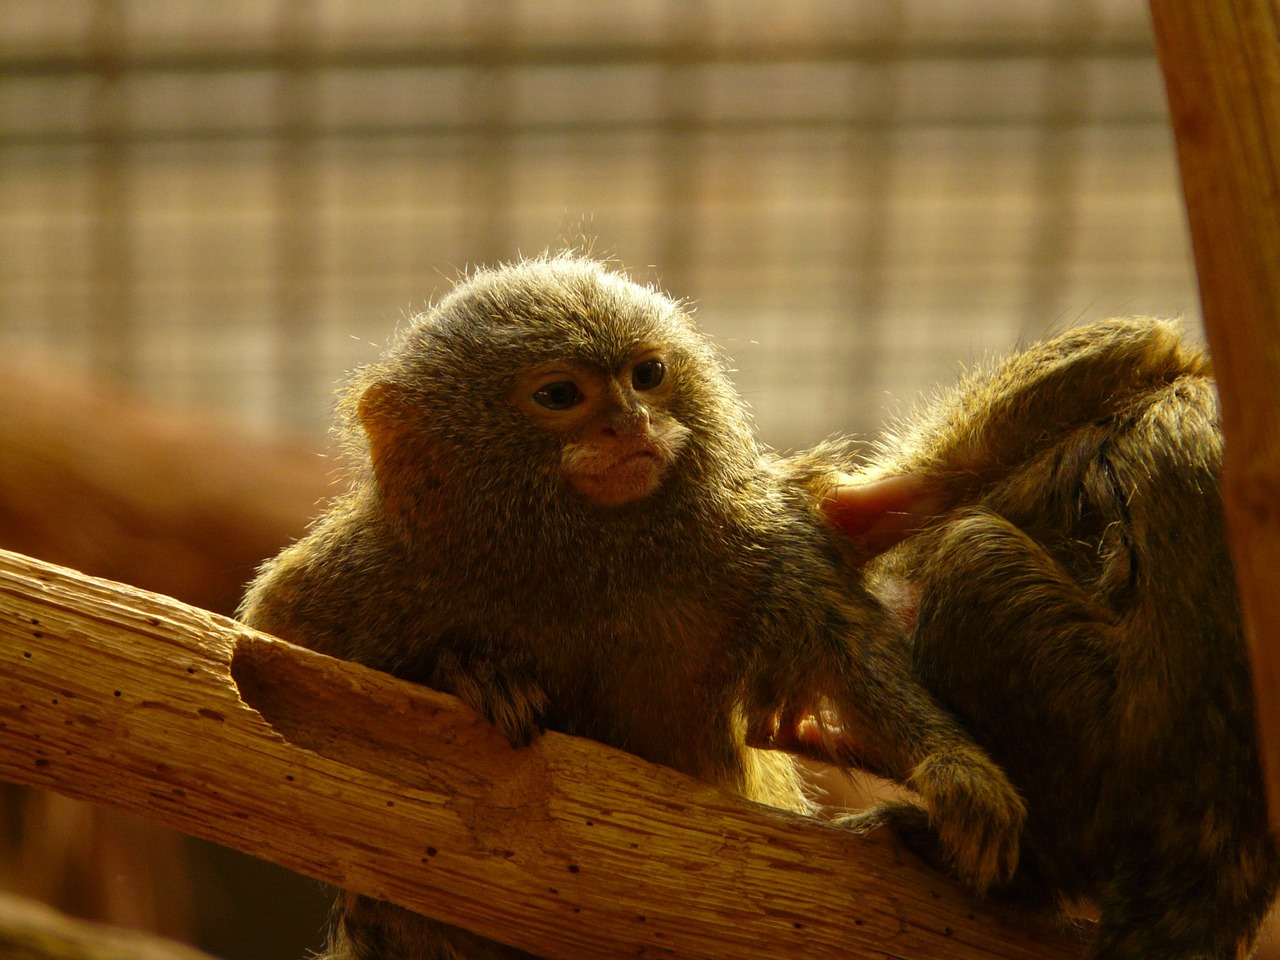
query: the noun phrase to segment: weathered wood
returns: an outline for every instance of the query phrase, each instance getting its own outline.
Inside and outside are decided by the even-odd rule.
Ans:
[[[980,907],[883,837],[859,839],[834,827],[766,808],[601,744],[551,733],[518,751],[456,699],[293,646],[176,601],[8,553],[0,553],[0,777],[127,809],[359,892],[395,901],[550,958],[605,958],[656,952],[670,958],[860,958],[864,957],[1063,958],[1081,955],[1074,942]]]
[[[1157,42],[1170,102],[1208,338],[1221,397],[1225,448],[1223,489],[1251,659],[1272,826],[1280,830],[1280,597],[1275,586],[1280,580],[1280,8],[1274,0],[1150,0]]]
[[[209,416],[161,408],[75,365],[65,354],[51,355],[6,342],[0,359],[0,546],[179,598],[196,606],[230,614],[259,563],[299,535],[331,490],[332,461],[320,456],[315,443],[260,435]],[[230,862],[198,863],[208,853],[180,836],[99,806],[78,804],[42,791],[21,791],[5,785],[0,791],[0,872],[9,886],[50,903],[67,913],[188,939],[196,934],[191,869],[217,871],[217,882],[230,881],[236,899],[248,880],[227,876]],[[273,901],[280,930],[316,930],[321,922],[319,901],[273,884],[257,896],[263,902]]]

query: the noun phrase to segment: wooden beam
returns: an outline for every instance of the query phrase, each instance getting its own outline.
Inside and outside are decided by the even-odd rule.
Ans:
[[[1206,328],[1221,398],[1225,451],[1223,489],[1246,632],[1250,647],[1261,744],[1273,828],[1280,828],[1280,570],[1280,8],[1274,0],[1150,0],[1178,150]]]
[[[231,620],[156,595],[0,551],[0,777],[115,806],[371,896],[386,898],[554,960],[650,954],[689,959],[926,957],[1051,959],[1081,956],[1078,943],[973,902],[882,835],[861,839],[830,825],[770,809],[592,741],[547,732],[529,748],[514,751],[492,727],[451,697],[269,638]]]

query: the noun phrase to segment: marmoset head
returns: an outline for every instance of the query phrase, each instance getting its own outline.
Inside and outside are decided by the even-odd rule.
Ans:
[[[380,362],[360,372],[349,400],[367,437],[373,474],[383,492],[411,496],[407,483],[437,488],[460,481],[474,494],[514,505],[569,497],[599,508],[614,509],[646,501],[666,484],[674,471],[705,471],[708,451],[738,448],[742,456],[755,457],[748,420],[711,347],[676,302],[588,260],[563,254],[474,273],[413,324]]]

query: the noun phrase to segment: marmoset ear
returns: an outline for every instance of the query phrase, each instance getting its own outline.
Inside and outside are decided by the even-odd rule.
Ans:
[[[400,384],[385,381],[375,383],[365,390],[358,403],[357,411],[361,424],[367,435],[374,477],[388,511],[394,515],[414,517],[418,523],[427,522],[439,513],[437,490],[439,486],[434,470],[435,459],[427,433],[422,428],[421,413],[409,389]]]
[[[360,397],[357,410],[360,421],[368,437],[371,458],[375,475],[380,485],[386,487],[391,477],[402,471],[398,469],[399,463],[406,453],[405,447],[409,441],[408,400],[406,388],[398,384],[384,381],[373,384]]]

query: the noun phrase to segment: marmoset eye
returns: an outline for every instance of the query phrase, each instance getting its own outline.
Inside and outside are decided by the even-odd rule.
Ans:
[[[666,373],[666,366],[661,360],[652,359],[643,361],[635,366],[632,373],[632,385],[636,390],[643,391],[656,388],[664,381]]]
[[[541,406],[550,410],[567,410],[579,404],[583,398],[582,392],[574,382],[566,380],[546,384],[533,393],[533,399]]]

